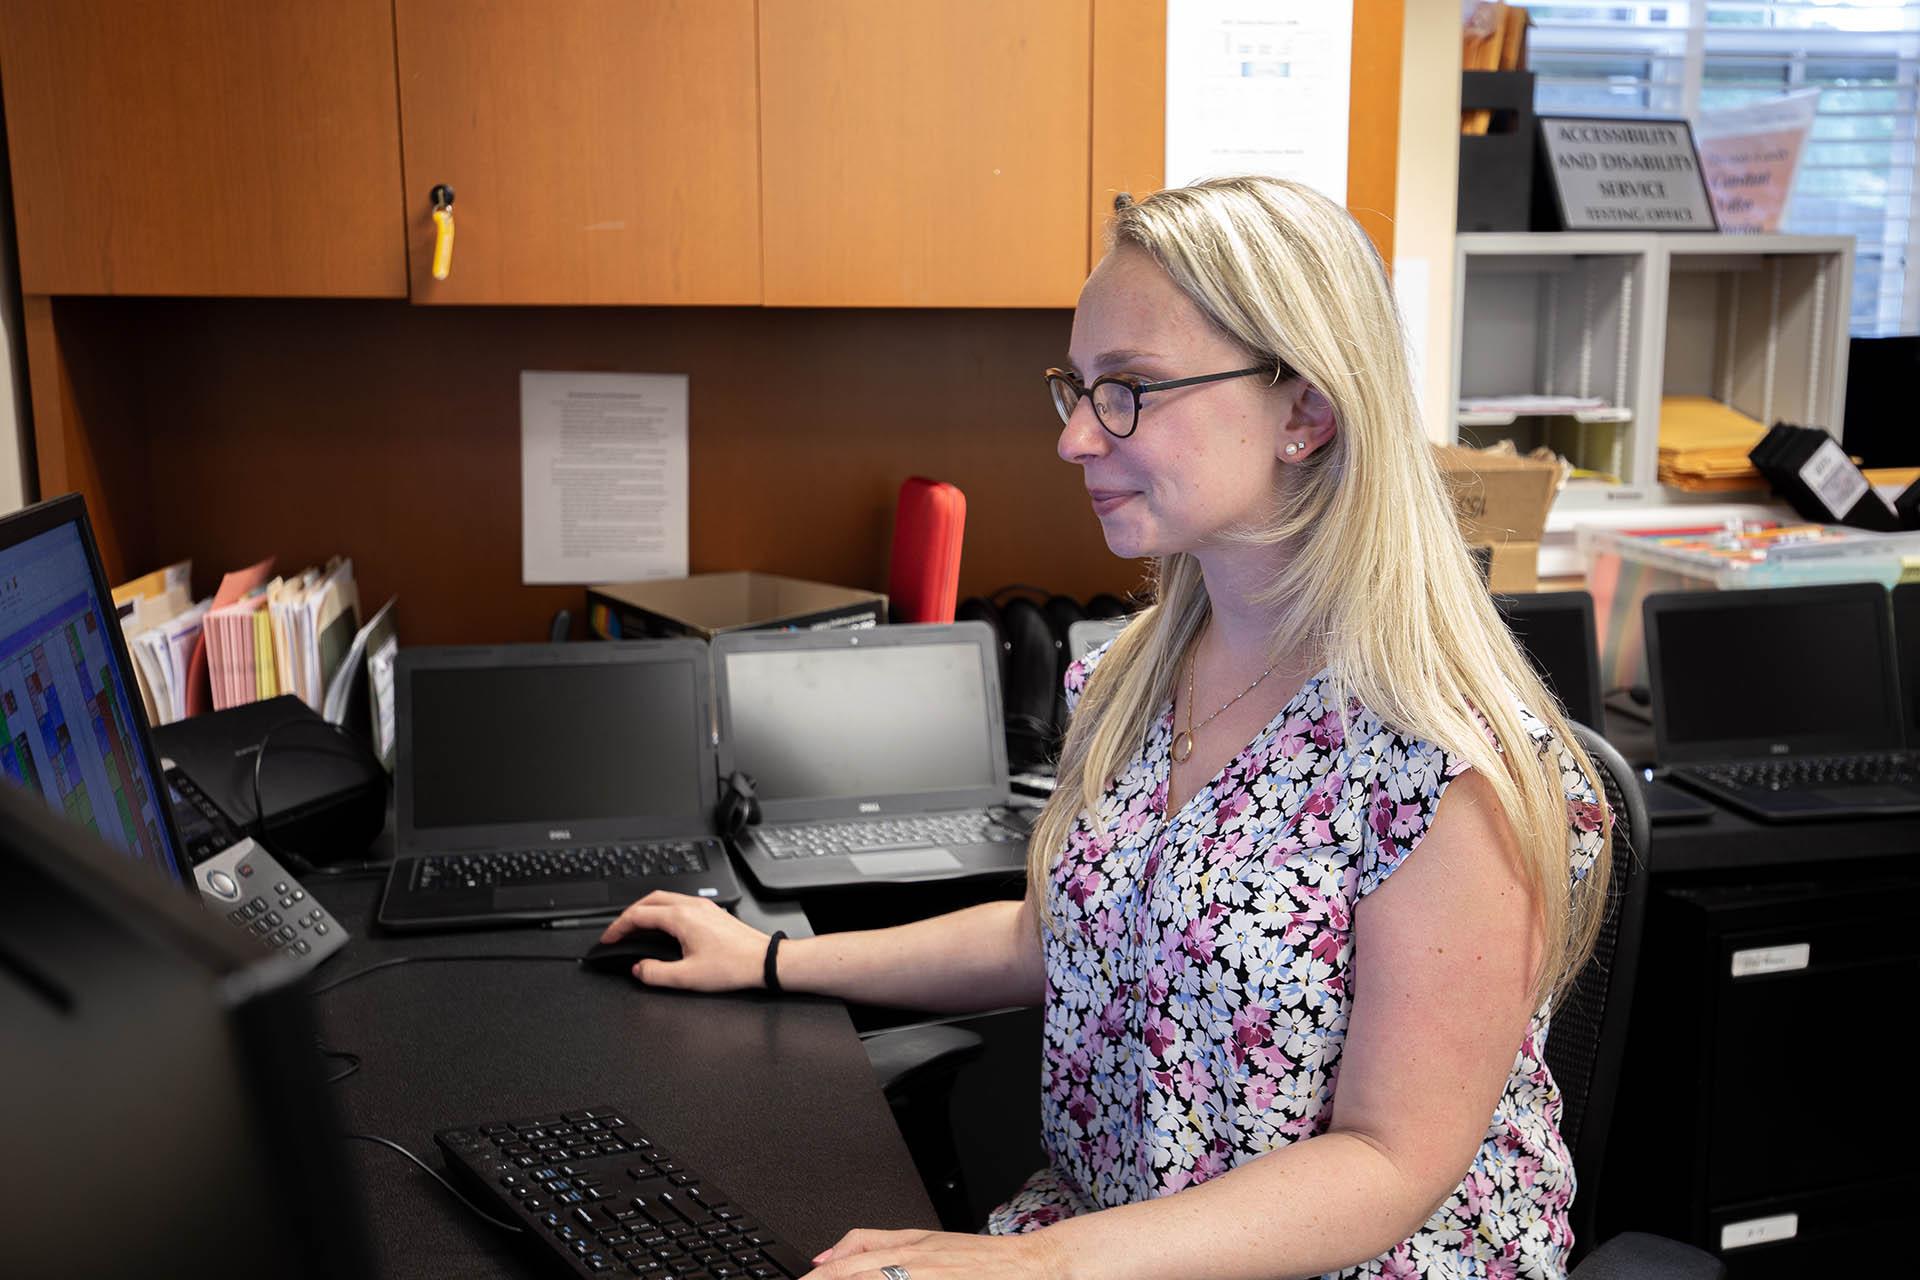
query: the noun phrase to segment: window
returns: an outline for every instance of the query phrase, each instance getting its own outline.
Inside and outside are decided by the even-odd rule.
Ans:
[[[1671,0],[1667,3],[1539,4],[1531,7],[1530,62],[1536,73],[1536,108],[1543,112],[1679,117],[1814,87],[1822,89],[1818,115],[1803,155],[1782,229],[1803,234],[1845,234],[1857,237],[1851,330],[1860,337],[1920,332],[1920,270],[1909,270],[1909,249],[1915,219],[1916,123],[1920,118],[1920,0]]]

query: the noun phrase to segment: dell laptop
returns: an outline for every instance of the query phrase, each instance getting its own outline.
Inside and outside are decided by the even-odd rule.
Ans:
[[[1673,779],[1763,821],[1794,821],[1920,813],[1920,780],[1905,747],[1888,592],[1876,583],[1787,588],[1687,592],[1650,595],[1643,606],[1658,758]]]
[[[701,896],[729,906],[741,892],[711,821],[717,790],[705,645],[693,639],[582,644],[402,648],[396,663],[396,852],[377,919],[391,930],[415,930],[605,919],[656,888]]]
[[[752,778],[762,821],[746,827],[736,846],[749,873],[771,892],[792,892],[865,884],[1021,874],[1025,868],[1026,825],[1007,809],[1010,792],[994,639],[985,623],[965,622],[802,633],[742,632],[722,634],[712,642],[723,773],[741,772]]]

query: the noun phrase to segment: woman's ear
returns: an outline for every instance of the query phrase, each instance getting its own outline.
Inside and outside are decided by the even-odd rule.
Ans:
[[[1330,442],[1336,431],[1336,415],[1330,399],[1312,385],[1303,384],[1294,402],[1282,440],[1281,456],[1283,461],[1301,461]]]

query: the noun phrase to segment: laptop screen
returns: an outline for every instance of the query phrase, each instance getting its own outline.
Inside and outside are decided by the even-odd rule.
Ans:
[[[829,648],[764,648],[724,653],[731,766],[750,774],[762,802],[915,795],[998,787],[1001,783],[991,740],[996,720],[990,712],[981,646],[967,642],[888,644],[867,644]]]
[[[1600,728],[1602,715],[1595,628],[1590,595],[1583,591],[1497,597],[1497,604],[1513,635],[1544,682],[1560,700],[1570,720]]]
[[[136,861],[153,865],[181,884],[186,866],[162,809],[167,801],[147,744],[144,708],[115,632],[120,624],[81,537],[82,508],[74,501],[75,517],[46,527],[31,511],[0,527],[0,771],[9,783],[38,793],[55,812],[92,831]]]
[[[1674,761],[1705,758],[1723,744],[1765,744],[1764,755],[1780,744],[1794,751],[1842,751],[1897,747],[1902,740],[1889,679],[1888,611],[1885,589],[1873,584],[1861,589],[1831,588],[1727,591],[1682,598],[1663,608],[1656,599],[1658,698],[1656,720],[1665,753]]]
[[[713,798],[702,779],[701,754],[708,749],[708,721],[694,662],[679,660],[465,666],[411,665],[408,707],[412,828],[425,829],[514,825],[568,827],[627,820],[633,834],[693,834],[705,831]]]

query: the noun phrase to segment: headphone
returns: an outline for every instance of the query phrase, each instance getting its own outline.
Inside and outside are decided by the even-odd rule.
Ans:
[[[1071,597],[1027,584],[1011,584],[982,597],[971,597],[956,606],[956,620],[984,621],[994,634],[998,651],[1010,769],[1019,773],[1049,765],[1056,756],[1067,724],[1063,676],[1074,657],[1067,636],[1072,624],[1085,619],[1123,616],[1131,611],[1120,598],[1104,592],[1083,605]]]
[[[722,835],[736,841],[744,835],[747,827],[760,823],[762,814],[752,777],[736,770],[725,779],[722,794],[716,814],[716,826]]]

